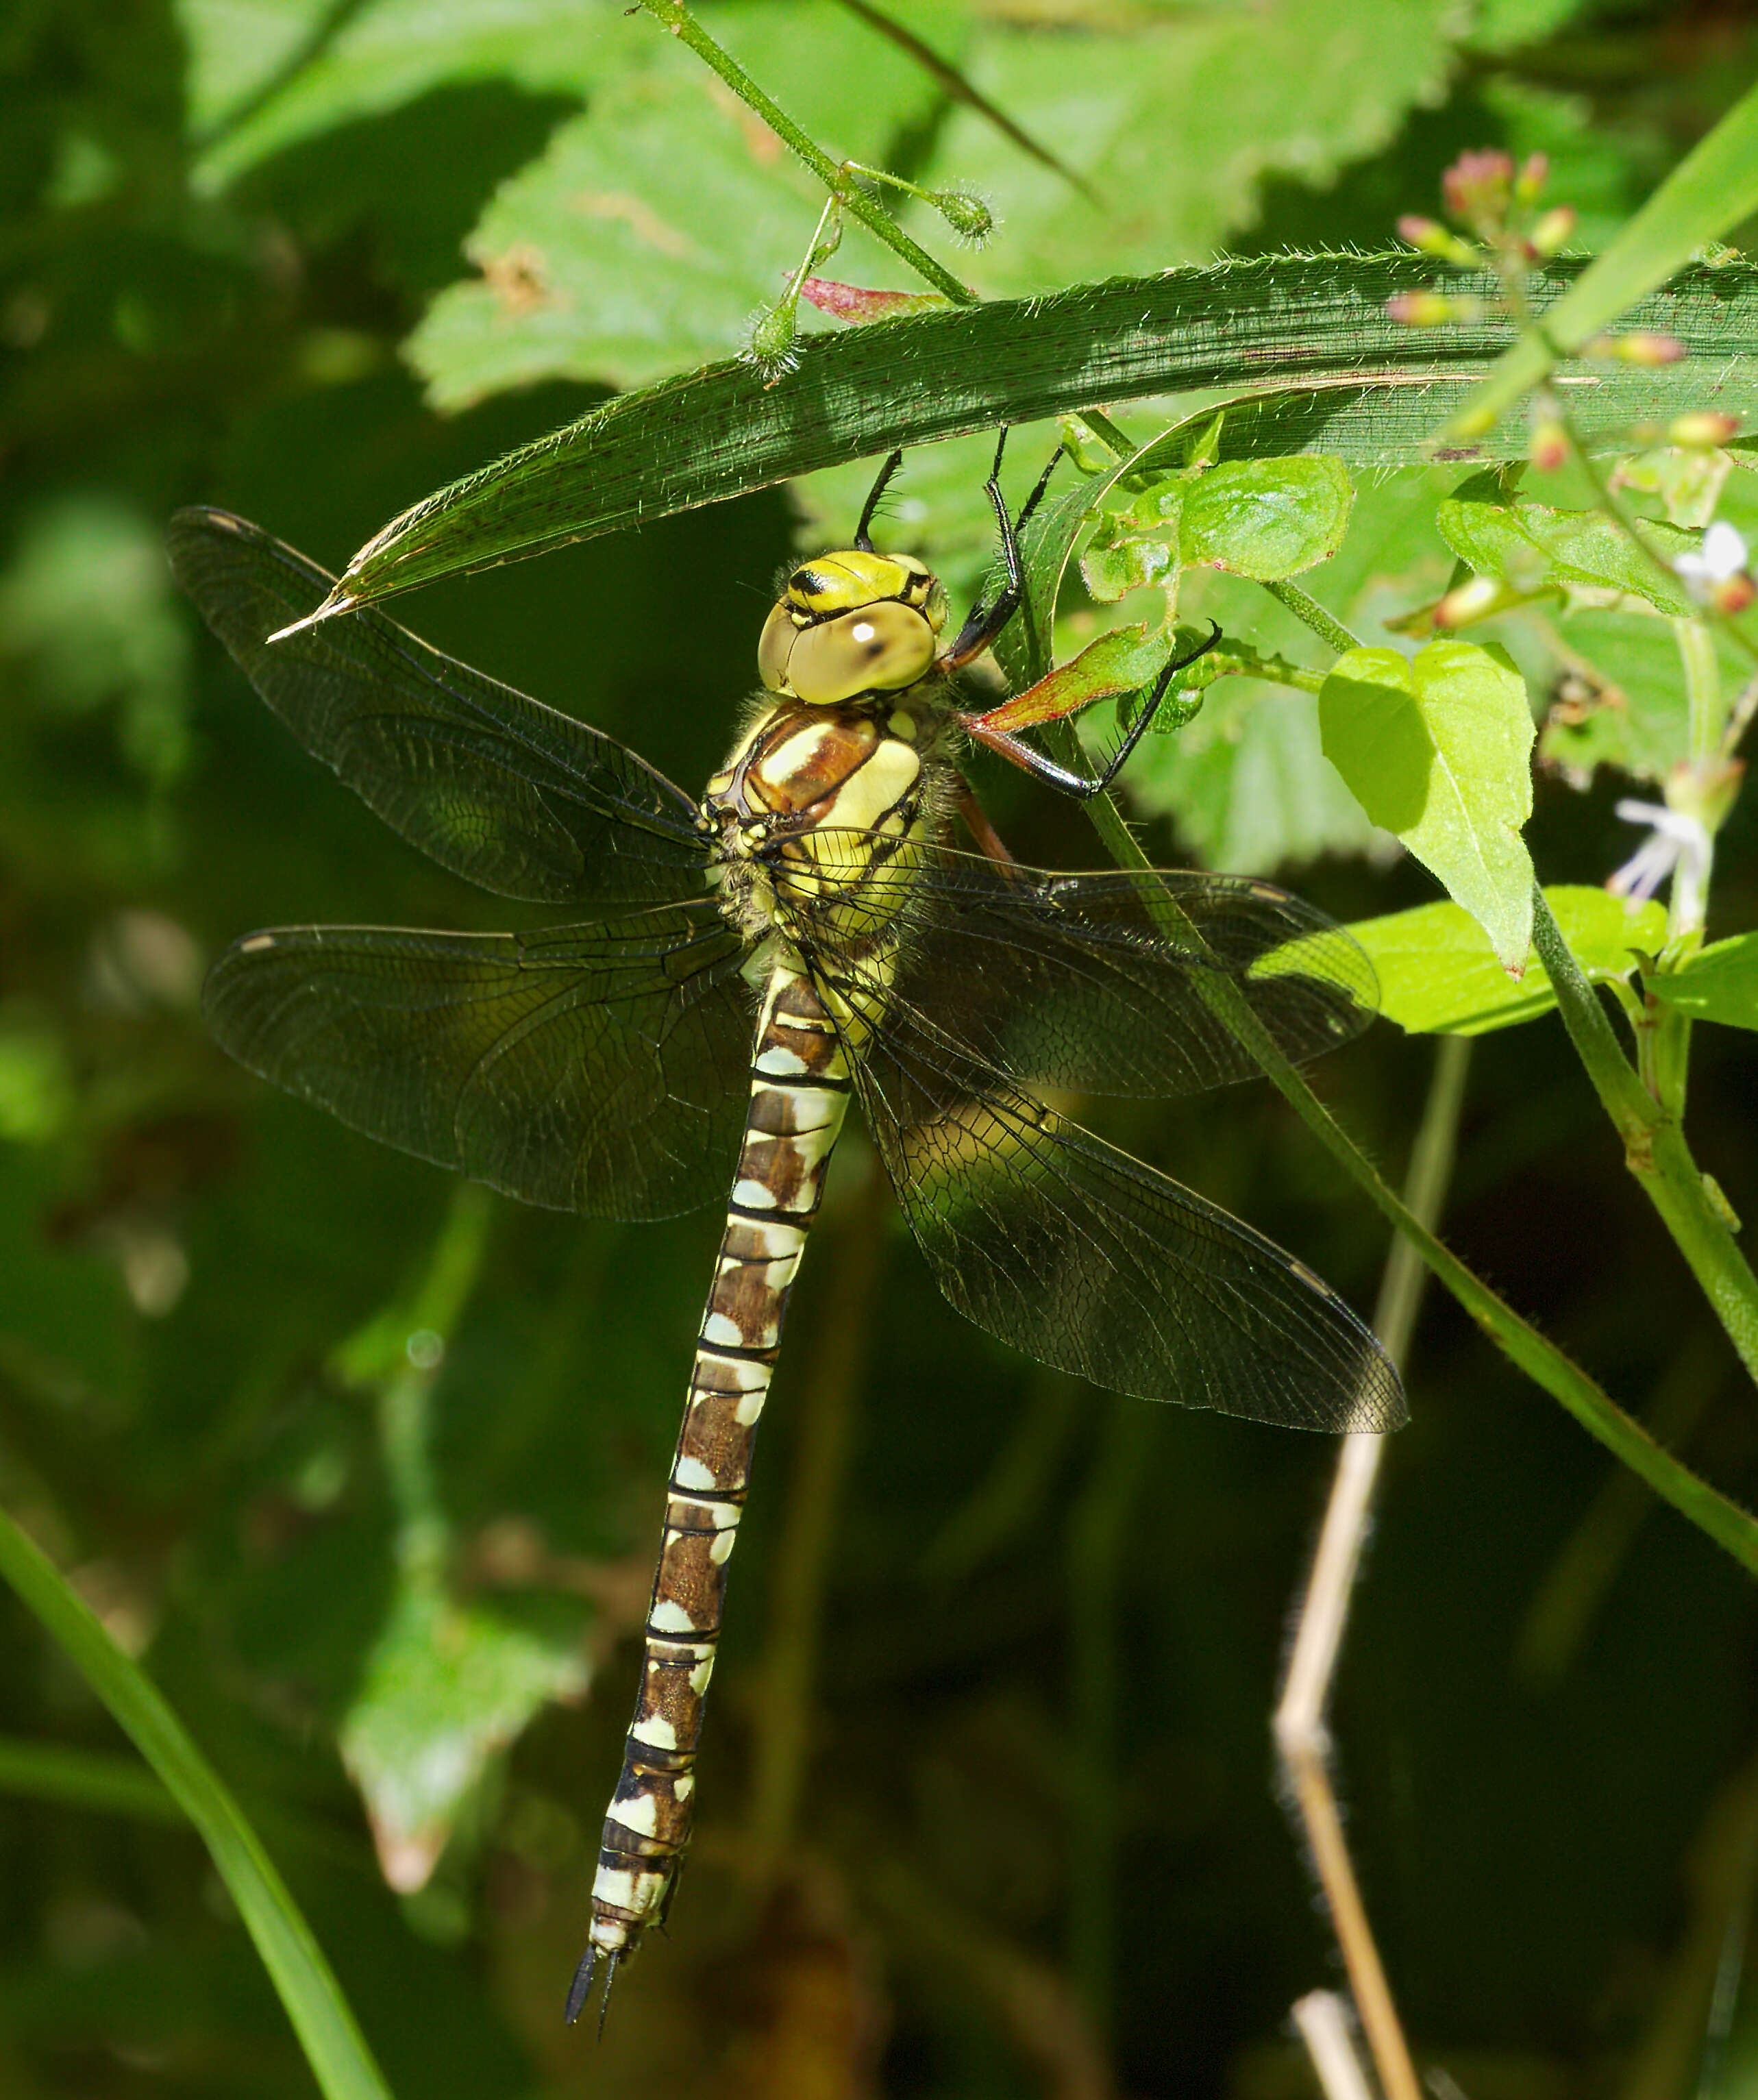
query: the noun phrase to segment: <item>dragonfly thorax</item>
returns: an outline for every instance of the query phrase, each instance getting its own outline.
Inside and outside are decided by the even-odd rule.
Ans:
[[[759,644],[759,667],[765,687],[813,707],[838,705],[870,693],[900,691],[920,680],[933,665],[948,609],[945,590],[932,572],[914,557],[881,555],[862,549],[832,551],[793,570],[765,624]]]
[[[932,827],[937,774],[933,713],[905,695],[885,695],[883,703],[817,708],[783,699],[764,712],[706,790],[701,810],[705,827],[719,836],[722,900],[742,932],[753,939],[777,925],[792,932],[793,907],[811,915],[858,891],[876,862],[891,862]]]

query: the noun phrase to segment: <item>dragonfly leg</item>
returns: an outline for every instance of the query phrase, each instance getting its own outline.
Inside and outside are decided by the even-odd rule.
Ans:
[[[904,454],[901,448],[892,451],[885,461],[867,497],[859,519],[853,544],[861,552],[870,553],[874,551],[870,534],[871,523],[887,488],[901,463]]]
[[[938,660],[943,672],[956,672],[974,661],[992,646],[1016,611],[1024,593],[1024,576],[1017,537],[1034,513],[1063,455],[1060,447],[1052,454],[1016,521],[1010,516],[998,482],[1007,430],[1004,425],[1000,430],[994,465],[985,487],[998,522],[1006,580],[992,606],[975,606],[956,640]]]
[[[1174,676],[1213,650],[1223,638],[1219,625],[1211,623],[1211,634],[1195,650],[1170,660],[1159,674],[1119,747],[1098,775],[1083,775],[1059,764],[1011,731],[985,730],[979,721],[966,717],[963,726],[972,738],[1060,792],[1079,800],[1090,800],[1108,790],[1151,725]]]
[[[1001,839],[962,773],[954,775],[955,809],[980,852],[1005,871],[1015,871],[1020,865]]]

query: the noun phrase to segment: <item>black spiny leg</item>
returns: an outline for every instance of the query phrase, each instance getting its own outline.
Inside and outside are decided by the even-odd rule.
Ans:
[[[940,668],[949,673],[963,668],[991,646],[1013,616],[1024,594],[1024,578],[1017,537],[1035,511],[1063,455],[1060,446],[1052,456],[1016,520],[1010,518],[998,481],[1008,426],[1001,426],[994,465],[985,487],[998,522],[1007,581],[991,607],[974,607],[954,644],[939,659]]]
[[[892,451],[883,465],[865,503],[857,526],[853,544],[857,550],[866,553],[874,552],[870,535],[870,527],[878,506],[890,481],[901,465],[903,457],[902,450],[899,448]]]
[[[1064,767],[1009,730],[985,730],[979,719],[964,717],[964,727],[974,740],[1001,755],[1057,790],[1082,801],[1105,792],[1151,725],[1174,676],[1206,655],[1222,639],[1222,629],[1213,623],[1209,638],[1186,655],[1171,660],[1162,669],[1118,748],[1098,776],[1086,776]]]

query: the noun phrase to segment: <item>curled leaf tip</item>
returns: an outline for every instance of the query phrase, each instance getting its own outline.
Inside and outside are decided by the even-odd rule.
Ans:
[[[339,585],[315,610],[266,637],[268,645],[279,643],[330,619],[354,610],[356,600]]]
[[[940,293],[910,292],[880,288],[865,288],[809,276],[800,283],[800,296],[816,309],[853,324],[950,308],[952,302]]]

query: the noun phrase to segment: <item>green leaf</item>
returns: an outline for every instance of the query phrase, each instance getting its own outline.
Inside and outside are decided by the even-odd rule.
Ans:
[[[6,1511],[0,1511],[0,1572],[135,1745],[201,1836],[289,2016],[326,2100],[389,2100],[389,2092],[337,1983],[301,1912],[236,1802],[144,1672],[125,1654],[67,1581]]]
[[[1372,399],[1373,416],[1350,421],[1349,459],[1376,468],[1422,459],[1436,403],[1509,338],[1502,321],[1435,333],[1400,328],[1385,314],[1386,298],[1428,281],[1426,258],[1283,258],[1080,286],[1038,300],[1007,302],[866,326],[804,343],[799,368],[770,386],[749,366],[726,364],[620,399],[428,498],[387,525],[350,563],[337,610],[444,576],[629,527],[854,457],[1171,390],[1299,381],[1312,390],[1297,450],[1328,451],[1327,417]],[[1590,445],[1620,443],[1632,419],[1663,420],[1697,403],[1712,377],[1731,412],[1758,415],[1758,268],[1694,272],[1666,305],[1694,356],[1651,371],[1619,368],[1584,391],[1575,410]],[[1527,435],[1519,421],[1475,449],[1479,458],[1524,457]],[[1574,280],[1573,266],[1553,265],[1530,294],[1541,311]],[[1284,406],[1267,450],[1289,451],[1292,412]]]
[[[544,152],[500,188],[465,245],[478,276],[443,291],[408,340],[407,353],[437,408],[452,412],[504,389],[555,377],[630,388],[741,351],[756,310],[778,298],[823,201],[815,183],[690,55],[638,22],[626,30],[654,64],[632,65],[606,83],[587,113],[555,130]],[[861,81],[866,96],[858,124],[837,123],[847,152],[878,151],[886,134],[875,121],[890,110],[900,126],[915,121],[931,90],[919,73],[837,5],[779,7],[814,51],[813,75]],[[864,282],[895,276],[900,264],[857,225],[848,226],[838,253],[838,271]],[[808,332],[831,326],[809,315]]]
[[[365,1799],[382,1868],[390,1886],[406,1894],[425,1885],[461,1811],[488,1765],[551,1700],[577,1697],[586,1688],[588,1674],[578,1652],[483,1609],[456,1605],[434,1586],[418,1580],[403,1589],[367,1660],[363,1680],[338,1732],[343,1760]]]
[[[192,177],[196,189],[211,195],[277,152],[355,121],[382,114],[447,85],[497,79],[535,93],[584,95],[605,70],[619,64],[618,46],[646,46],[638,29],[585,28],[579,0],[376,0],[367,7],[337,7],[332,0],[178,0],[175,11],[187,50],[187,119],[192,135],[205,143]]]
[[[1700,951],[1676,971],[1645,973],[1643,988],[1689,1017],[1758,1030],[1758,932],[1718,942]]]
[[[1134,812],[1170,817],[1182,843],[1203,865],[1255,874],[1328,853],[1358,854],[1384,842],[1320,749],[1315,692],[1323,657],[1309,629],[1256,586],[1217,573],[1206,582],[1201,606],[1230,636],[1248,638],[1255,650],[1312,667],[1312,692],[1231,675],[1206,689],[1201,712],[1174,735],[1149,737],[1132,759],[1122,783]],[[1432,513],[1445,471],[1429,466],[1368,481],[1359,490],[1341,552],[1311,576],[1311,590],[1352,632],[1371,633],[1385,611],[1439,594],[1452,562],[1432,528]],[[1220,437],[1225,452],[1239,419],[1229,412]]]
[[[1463,18],[1448,0],[1355,0],[1345,9],[1323,0],[1280,0],[1275,7],[1077,9],[1053,37],[1016,13],[1008,29],[989,29],[970,60],[983,89],[1033,136],[1064,149],[1107,205],[1101,230],[1090,205],[1049,171],[1030,165],[974,112],[950,112],[935,140],[934,170],[967,180],[998,201],[1002,236],[976,260],[972,277],[985,293],[1028,294],[1091,274],[1098,238],[1108,270],[1141,273],[1214,255],[1258,218],[1267,177],[1324,188],[1345,168],[1390,146],[1412,112],[1443,96]],[[935,223],[919,207],[905,221],[916,236],[932,240]]]
[[[1535,1019],[1555,1005],[1548,974],[1533,955],[1518,979],[1506,972],[1478,921],[1454,902],[1442,902],[1354,924],[1350,929],[1369,954],[1380,979],[1381,1013],[1409,1032],[1475,1035]],[[1638,966],[1640,951],[1653,952],[1665,939],[1665,909],[1650,901],[1635,911],[1597,887],[1558,886],[1544,892],[1571,951],[1591,982],[1628,982]]]
[[[1342,543],[1353,501],[1353,487],[1342,462],[1329,457],[1228,460],[1157,484],[1139,493],[1126,509],[1104,517],[1080,565],[1089,593],[1099,602],[1116,602],[1132,589],[1155,584],[1172,590],[1183,567],[1209,567],[1264,583],[1293,576],[1332,558]],[[1226,419],[1206,413],[1205,420],[1218,446],[1226,442]]]
[[[1689,752],[1690,712],[1675,633],[1668,624],[1645,613],[1587,611],[1571,615],[1563,631],[1567,646],[1598,686],[1577,704],[1553,705],[1540,732],[1540,764],[1558,765],[1575,782],[1584,785],[1597,765],[1610,765],[1638,779],[1658,783]],[[1727,690],[1737,690],[1748,668],[1728,644],[1719,651]]]
[[[755,309],[781,293],[786,262],[774,238],[771,195],[778,177],[752,153],[735,112],[714,105],[703,78],[685,76],[619,81],[594,101],[591,112],[557,129],[544,154],[500,188],[465,245],[478,276],[441,292],[409,339],[406,351],[437,408],[456,412],[495,392],[553,377],[630,388],[738,350]],[[813,214],[802,178],[798,205],[804,237]],[[631,153],[645,171],[637,190],[627,181]]]
[[[1655,289],[1682,271],[1690,259],[1758,210],[1758,87],[1753,87],[1676,167],[1545,320],[1542,335],[1534,331],[1499,359],[1494,371],[1474,392],[1463,410],[1448,415],[1442,435],[1448,441],[1474,440],[1489,431],[1551,368],[1558,354],[1570,355],[1613,322],[1676,334],[1680,331],[1663,317],[1670,293],[1654,298]]]
[[[1523,593],[1554,584],[1579,591],[1643,599],[1671,616],[1690,616],[1696,608],[1671,571],[1675,557],[1699,549],[1702,534],[1656,520],[1644,520],[1640,530],[1666,568],[1657,567],[1618,522],[1599,510],[1568,511],[1516,497],[1493,475],[1474,476],[1437,509],[1437,526],[1452,551],[1478,573],[1501,578]]]
[[[1088,593],[1097,604],[1117,603],[1135,589],[1157,585],[1168,592],[1168,602],[1174,603],[1182,568],[1179,551],[1182,510],[1191,485],[1181,479],[1165,483],[1139,497],[1126,511],[1104,514],[1080,560],[1080,572]]]
[[[1530,754],[1535,731],[1523,680],[1505,657],[1471,643],[1442,639],[1408,659],[1387,648],[1346,651],[1327,677],[1318,702],[1323,748],[1375,823],[1394,833],[1484,927],[1505,968],[1522,968],[1530,942],[1531,863],[1519,832],[1531,810]]]
[[[1223,461],[1199,476],[1187,491],[1182,512],[1180,546],[1187,566],[1209,566],[1264,583],[1290,577],[1332,558],[1341,545],[1353,505],[1354,488],[1346,467],[1334,457]]]

